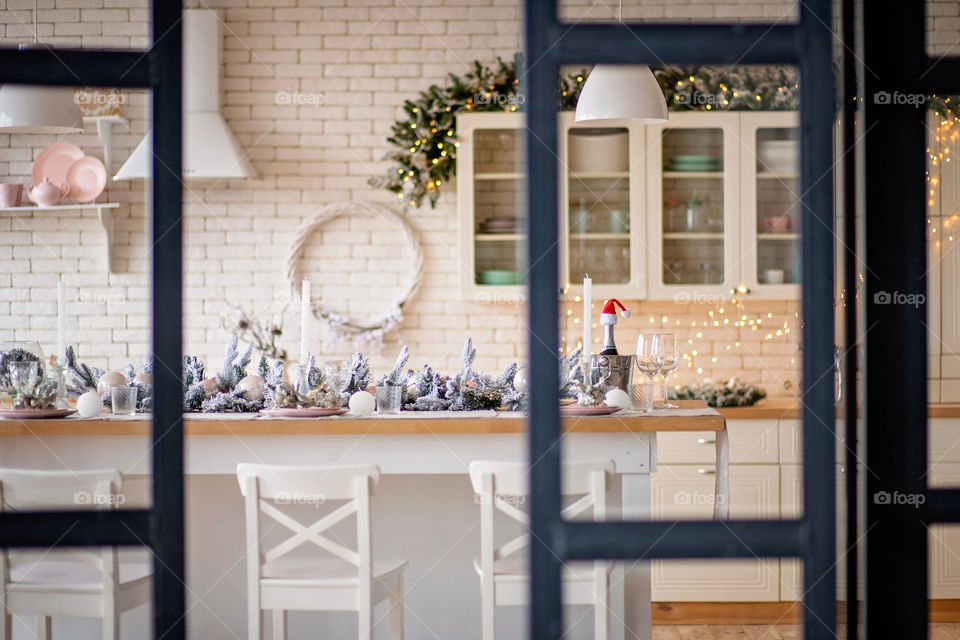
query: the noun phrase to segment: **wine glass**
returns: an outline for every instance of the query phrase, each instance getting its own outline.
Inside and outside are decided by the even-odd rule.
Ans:
[[[663,403],[661,407],[667,409],[678,408],[678,406],[669,402],[668,397],[668,386],[667,384],[669,376],[679,366],[680,358],[680,353],[677,344],[677,335],[674,333],[658,333],[662,347],[662,362],[659,371],[663,378]]]
[[[649,379],[650,388],[654,389],[654,376],[659,372],[662,365],[663,357],[663,344],[658,333],[641,333],[638,338],[636,353],[636,361],[639,371]],[[642,409],[646,412],[652,411],[652,406],[648,409]]]

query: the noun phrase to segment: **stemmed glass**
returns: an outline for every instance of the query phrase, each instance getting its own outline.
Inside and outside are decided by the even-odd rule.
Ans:
[[[663,403],[660,408],[669,409],[678,408],[678,406],[669,402],[668,397],[668,379],[670,374],[679,367],[680,359],[680,353],[677,344],[677,335],[674,333],[658,333],[662,347],[662,360],[659,372],[663,377]]]
[[[654,389],[654,377],[660,370],[663,362],[664,352],[660,334],[650,333],[641,333],[638,338],[636,353],[636,363],[639,371],[649,379],[650,389]],[[649,409],[642,409],[646,412],[652,411],[652,402]]]

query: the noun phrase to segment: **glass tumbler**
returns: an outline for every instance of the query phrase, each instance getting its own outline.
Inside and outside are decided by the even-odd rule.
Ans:
[[[376,386],[375,392],[377,412],[383,414],[399,414],[401,410],[401,405],[402,387],[398,386]]]
[[[123,387],[115,387],[111,388],[111,397],[112,411],[113,415],[134,415],[136,411],[137,391],[139,390],[135,387],[121,386]]]

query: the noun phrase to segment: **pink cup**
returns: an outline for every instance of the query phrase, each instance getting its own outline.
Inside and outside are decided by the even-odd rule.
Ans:
[[[22,183],[4,183],[0,185],[0,207],[20,207],[22,202],[23,188]]]

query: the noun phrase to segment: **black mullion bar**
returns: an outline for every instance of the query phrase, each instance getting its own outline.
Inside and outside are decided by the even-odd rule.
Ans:
[[[524,92],[528,96],[526,151],[529,180],[527,186],[528,344],[531,373],[529,433],[531,472],[530,528],[533,540],[530,546],[530,565],[531,639],[536,640],[560,640],[563,632],[561,578],[563,565],[554,550],[556,534],[561,533],[559,384],[558,379],[559,316],[558,303],[559,234],[558,221],[556,80],[560,69],[551,51],[554,42],[549,35],[556,22],[556,0],[525,2],[525,30],[526,34]]]
[[[563,560],[582,560],[595,558],[614,559],[627,559],[737,557],[742,558],[788,556],[800,557],[807,552],[810,536],[810,526],[804,520],[773,520],[767,521],[699,521],[565,522],[561,545],[557,550]]]
[[[857,234],[856,204],[857,200],[856,168],[857,164],[856,142],[857,84],[856,59],[853,53],[855,45],[855,21],[853,0],[841,0],[842,44],[841,50],[843,83],[841,119],[842,123],[843,227],[843,244],[844,318],[843,381],[846,484],[844,488],[846,499],[846,529],[844,562],[848,578],[845,592],[846,608],[847,640],[857,640],[859,636],[859,564],[858,543],[860,535],[858,481],[859,468],[858,445],[858,366],[857,349],[859,301],[855,293],[858,289]]]
[[[182,55],[181,3],[153,0],[152,48],[149,55],[154,91],[152,106],[153,112],[152,249],[152,325],[153,353],[158,365],[154,367],[155,405],[153,420],[153,506],[155,517],[152,541],[154,552],[154,636],[166,640],[183,640],[186,636],[185,613],[185,559],[182,396],[182,117],[181,59]]]
[[[108,51],[53,49],[44,48],[23,50],[0,48],[0,67],[3,71],[3,83],[42,85],[90,86],[106,86],[122,88],[149,88],[151,84],[147,51]]]
[[[926,305],[894,300],[896,295],[926,294],[925,135],[925,109],[893,100],[877,100],[877,91],[911,91],[898,85],[904,78],[903,61],[923,48],[923,2],[884,3],[864,2],[862,6],[863,72],[864,97],[863,110],[866,218],[865,223],[866,259],[866,433],[867,497],[865,529],[866,559],[866,637],[923,638],[927,636],[927,533],[920,510],[906,504],[896,505],[897,495],[923,494],[926,490],[927,418],[927,364]],[[915,77],[923,72],[913,67]]]
[[[941,58],[925,57],[919,68],[923,70],[920,78],[914,73],[916,80],[916,90],[925,93],[931,94],[952,95],[960,91],[960,84],[957,79],[960,75],[960,57],[947,57]],[[914,81],[910,78],[909,83]]]
[[[941,488],[939,489],[929,489],[926,496],[925,511],[925,518],[927,523],[960,523],[960,489],[954,488]]]
[[[566,24],[540,26],[554,46],[550,52],[560,64],[574,63],[669,64],[724,64],[795,64],[800,58],[797,26],[791,25],[747,24],[659,24],[579,24],[574,27]]]
[[[837,107],[832,62],[831,4],[829,0],[808,0],[800,4],[801,48],[804,54],[799,60],[801,196],[801,224],[803,348],[802,359],[803,401],[803,519],[811,525],[808,551],[804,559],[804,629],[806,639],[820,638],[834,640],[836,635],[835,527],[836,523],[835,468],[834,301],[834,261],[833,126]]]
[[[107,511],[77,511],[7,512],[0,513],[0,547],[34,547],[112,545],[143,545],[151,536],[152,514],[150,510],[111,510]]]

